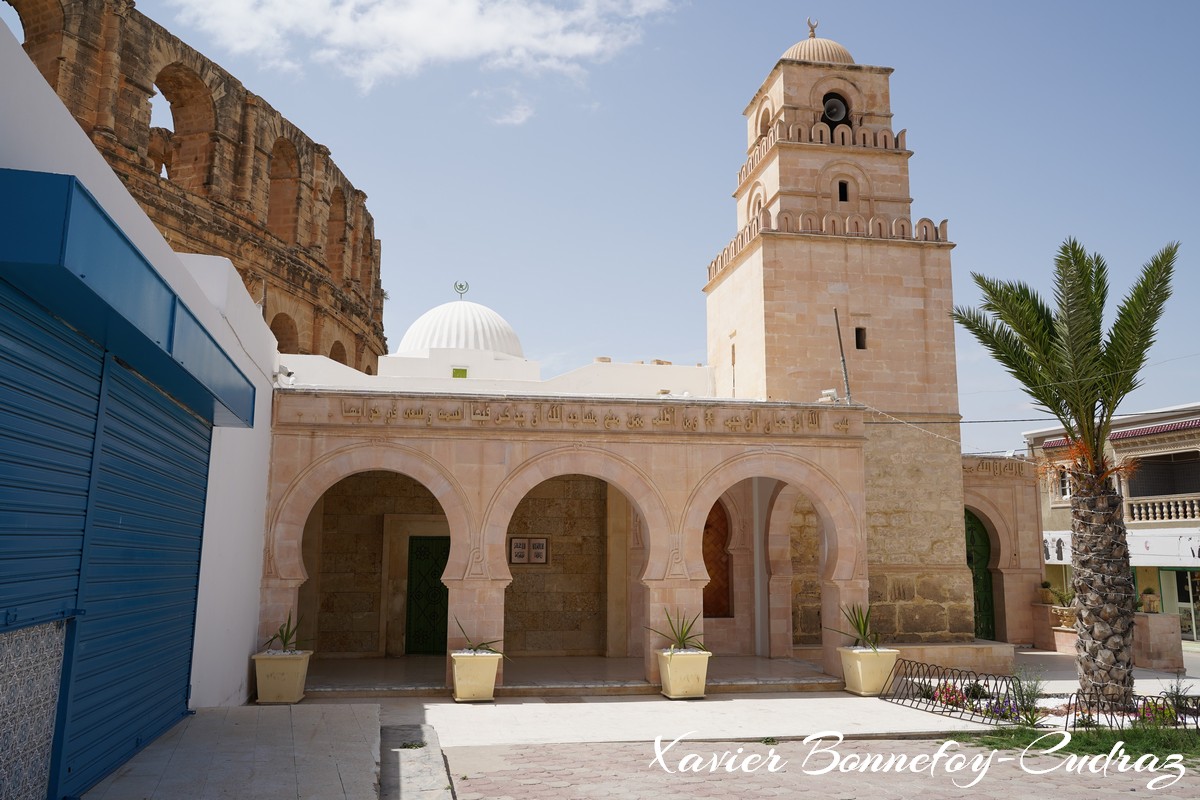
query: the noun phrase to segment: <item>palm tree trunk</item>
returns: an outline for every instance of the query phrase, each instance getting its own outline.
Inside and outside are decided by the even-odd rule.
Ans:
[[[1077,665],[1081,691],[1089,696],[1123,704],[1132,700],[1133,682],[1134,588],[1123,516],[1122,496],[1111,491],[1102,480],[1084,477],[1071,499],[1074,579],[1077,641],[1076,645]]]

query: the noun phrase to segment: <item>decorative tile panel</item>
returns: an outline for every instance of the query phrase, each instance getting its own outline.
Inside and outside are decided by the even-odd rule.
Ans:
[[[66,625],[62,620],[0,634],[0,796],[6,800],[44,800],[47,791],[64,652]]]

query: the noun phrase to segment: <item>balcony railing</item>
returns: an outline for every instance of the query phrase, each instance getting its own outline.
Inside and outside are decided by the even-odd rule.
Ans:
[[[1169,495],[1141,498],[1130,498],[1126,504],[1126,520],[1133,522],[1165,521],[1172,520],[1200,520],[1200,494],[1188,494],[1186,495]]]

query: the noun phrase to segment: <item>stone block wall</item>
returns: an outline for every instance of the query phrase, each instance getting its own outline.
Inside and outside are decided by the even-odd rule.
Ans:
[[[547,537],[549,550],[549,564],[511,564],[513,580],[506,590],[504,640],[507,655],[604,655],[606,650],[606,588],[607,484],[601,480],[577,474],[553,478],[536,486],[518,505],[509,527],[509,537]]]
[[[407,476],[388,472],[365,472],[347,478],[334,485],[324,496],[317,564],[308,564],[310,581],[315,581],[318,614],[313,649],[324,655],[382,655],[384,647],[380,637],[388,626],[403,625],[405,620],[385,620],[380,617],[387,605],[383,600],[384,516],[390,514],[429,515],[441,513],[439,503],[424,486]]]
[[[819,573],[820,541],[820,531],[818,515],[810,500],[802,495],[795,505],[791,526],[791,536],[793,645],[821,644],[821,589]],[[837,627],[839,621],[831,621],[831,627]]]
[[[949,438],[955,431],[952,425],[924,425],[947,438],[940,438],[911,425],[889,424],[889,418],[877,415],[867,430],[868,438],[865,446],[869,593],[875,629],[894,642],[944,642],[971,641],[974,637],[973,594],[970,570],[966,562],[960,446]]]

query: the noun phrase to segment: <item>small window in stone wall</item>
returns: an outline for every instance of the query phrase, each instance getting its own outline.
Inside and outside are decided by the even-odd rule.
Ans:
[[[838,181],[838,198],[839,202],[848,202],[849,198],[849,184],[845,181]]]
[[[855,345],[857,350],[867,350],[867,332],[865,327],[855,327]]]
[[[452,373],[451,377],[456,379],[460,378],[464,378],[464,379],[468,377],[468,368],[464,367],[452,367]]]

